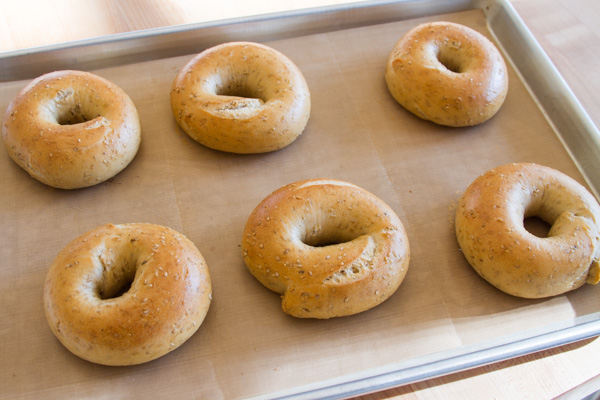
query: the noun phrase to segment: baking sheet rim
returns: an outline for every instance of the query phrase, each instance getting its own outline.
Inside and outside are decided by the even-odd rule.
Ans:
[[[297,387],[269,394],[264,394],[247,398],[247,400],[270,399],[287,400],[326,399],[335,399],[363,395],[455,373],[499,362],[572,343],[578,342],[598,336],[598,328],[600,324],[600,311],[547,326],[520,332],[516,334],[497,338],[475,344],[420,356],[352,375],[343,376],[338,378]]]

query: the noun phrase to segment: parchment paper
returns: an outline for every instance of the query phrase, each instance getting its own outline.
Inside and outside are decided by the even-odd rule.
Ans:
[[[52,189],[32,179],[9,159],[5,151],[0,151],[2,243],[0,247],[0,397],[90,398],[191,398],[230,399],[262,394],[364,371],[398,361],[468,345],[598,311],[597,288],[585,287],[566,295],[544,300],[522,300],[502,293],[478,277],[461,255],[451,226],[455,203],[466,186],[482,172],[504,163],[527,161],[554,167],[583,182],[578,171],[516,73],[510,69],[510,90],[501,111],[491,120],[475,128],[446,128],[418,119],[401,108],[389,95],[383,77],[386,59],[394,44],[411,26],[428,19],[447,20],[468,25],[488,35],[485,18],[479,10],[283,40],[266,43],[288,55],[303,72],[312,92],[312,111],[307,130],[291,146],[271,154],[235,155],[210,150],[189,139],[177,126],[170,112],[169,90],[176,73],[193,55],[94,71],[121,86],[131,96],[140,113],[144,139],[137,157],[123,172],[107,182],[91,188],[71,191]],[[170,226],[192,239],[206,259],[213,279],[213,302],[201,329],[179,349],[153,362],[133,367],[105,367],[86,362],[69,353],[52,335],[43,315],[42,288],[45,275],[56,254],[74,237],[107,222],[148,222]],[[240,252],[240,240],[247,217],[260,200],[280,186],[305,178],[334,178],[350,181],[378,195],[398,213],[408,232],[412,255],[408,275],[398,291],[385,303],[359,315],[323,321],[294,319],[281,312],[279,296],[260,285],[246,270]],[[9,101],[26,82],[10,82],[0,86],[0,109],[3,113]]]

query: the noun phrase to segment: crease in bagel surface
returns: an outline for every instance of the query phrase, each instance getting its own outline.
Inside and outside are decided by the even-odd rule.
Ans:
[[[354,185],[330,180],[311,180],[285,186],[264,199],[249,218],[242,243],[244,259],[250,271],[264,286],[282,295],[282,309],[292,316],[311,318],[326,318],[351,314],[369,309],[387,299],[399,286],[407,271],[409,254],[408,243],[405,232],[396,215],[378,199],[374,201],[370,195]]]
[[[522,297],[537,298],[558,295],[577,288],[586,283],[598,283],[598,262],[600,255],[600,237],[598,219],[600,208],[594,197],[582,186],[562,173],[532,164],[514,164],[496,168],[484,174],[473,182],[462,197],[457,211],[456,230],[460,246],[471,265],[485,279],[507,293]],[[547,237],[539,237],[526,230],[523,220],[531,217],[538,217],[550,225]]]

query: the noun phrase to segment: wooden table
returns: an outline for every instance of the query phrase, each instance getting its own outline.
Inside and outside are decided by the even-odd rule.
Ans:
[[[351,0],[244,1],[240,0],[200,2],[192,0],[56,0],[52,1],[34,0],[24,1],[0,0],[0,52],[131,31],[196,22],[215,20],[330,4],[346,3]],[[595,338],[463,372],[364,396],[361,399],[492,399],[580,399],[600,388],[600,340]],[[600,77],[596,69],[600,62],[600,3],[596,0],[512,0],[513,5],[563,76],[595,123],[600,127]]]

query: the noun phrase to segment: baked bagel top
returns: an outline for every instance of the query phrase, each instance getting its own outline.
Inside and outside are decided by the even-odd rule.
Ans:
[[[410,254],[408,239],[403,225],[392,209],[380,199],[367,191],[347,182],[328,179],[312,179],[298,182],[284,186],[265,198],[254,210],[247,221],[242,242],[243,257],[248,269],[264,286],[282,295],[282,310],[293,316],[303,318],[328,318],[349,315],[367,310],[383,302],[395,292],[407,273]]]
[[[300,70],[287,56],[272,48],[261,44],[249,42],[233,42],[219,45],[206,50],[196,56],[181,69],[173,83],[171,93],[171,105],[176,121],[188,135],[203,145],[218,150],[236,153],[259,153],[277,150],[290,144],[302,133],[309,119],[311,104],[308,86]]]
[[[87,72],[66,70],[49,73],[35,79],[20,91],[7,108],[2,131],[5,146],[11,158],[34,178],[50,186],[66,189],[73,189],[95,185],[112,177],[125,168],[137,154],[141,141],[141,126],[137,110],[133,102],[123,90],[111,82],[99,76]]]
[[[106,365],[131,365],[151,361],[177,348],[197,331],[203,321],[211,303],[211,280],[206,262],[194,244],[183,235],[167,227],[152,224],[131,223],[116,225],[110,224],[102,225],[76,238],[60,251],[48,271],[44,287],[44,304],[46,317],[52,331],[65,347],[78,356],[89,361]]]
[[[504,102],[508,89],[508,73],[504,58],[492,42],[480,33],[466,26],[449,22],[433,22],[418,25],[405,34],[395,45],[388,58],[385,76],[390,93],[407,110],[421,118],[438,124],[455,127],[476,125],[484,122],[496,114]]]
[[[473,181],[460,199],[456,215],[456,233],[459,244],[467,260],[482,277],[506,293],[525,298],[539,298],[557,295],[577,288],[586,283],[597,283],[600,278],[600,205],[586,188],[568,176],[552,168],[530,163],[516,163],[497,167],[483,174]],[[525,229],[524,220],[530,217],[537,217],[547,222],[551,227],[546,237],[539,237]]]

